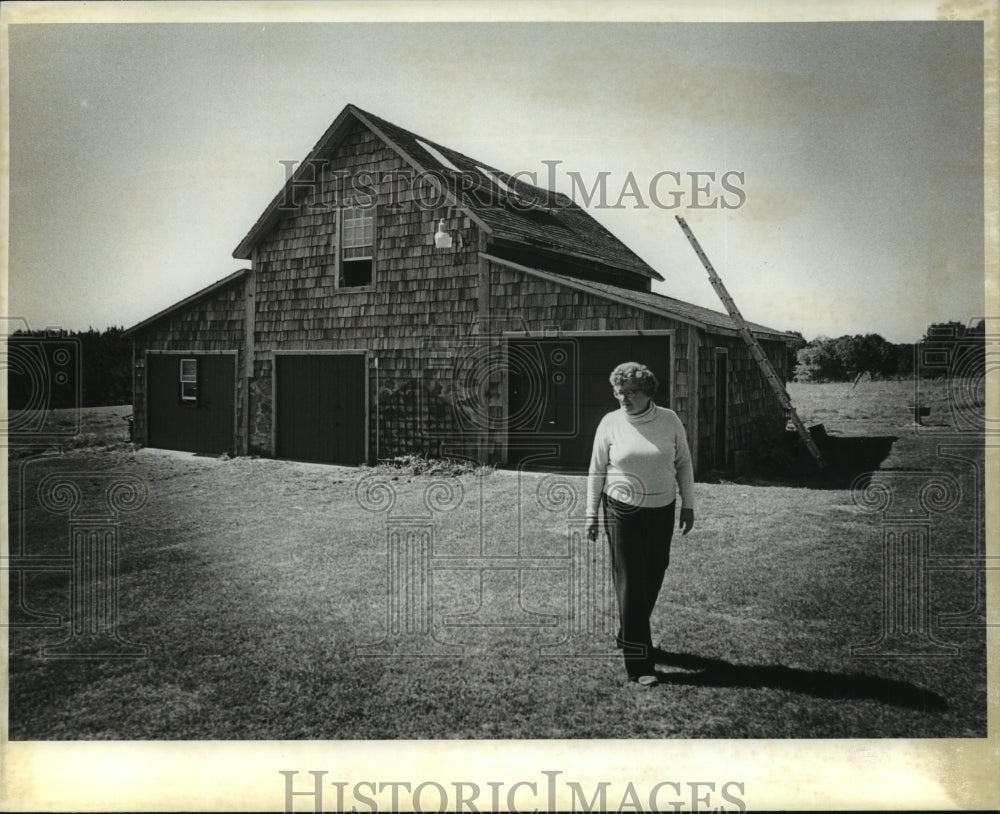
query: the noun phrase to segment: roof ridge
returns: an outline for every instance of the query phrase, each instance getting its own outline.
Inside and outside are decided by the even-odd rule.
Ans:
[[[406,163],[419,171],[445,170],[437,180],[430,180],[487,235],[500,235],[528,249],[545,248],[563,256],[589,259],[623,274],[662,280],[662,276],[570,196],[517,178],[507,172],[401,126],[349,102],[278,193],[234,251],[236,257],[249,258],[254,246],[282,218],[279,203],[309,162],[334,150],[356,123],[371,130]],[[475,172],[476,185],[472,191],[457,181],[466,171]],[[552,231],[553,224],[539,221],[538,213],[544,210],[557,218],[562,229]],[[427,148],[433,149],[458,171],[450,171]],[[488,191],[488,203],[476,196],[475,190]],[[503,188],[510,185],[513,195]]]

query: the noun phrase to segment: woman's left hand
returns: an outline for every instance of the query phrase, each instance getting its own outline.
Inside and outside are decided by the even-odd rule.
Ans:
[[[692,508],[682,508],[680,512],[680,528],[682,532],[682,535],[686,535],[693,527],[694,523],[694,512]]]

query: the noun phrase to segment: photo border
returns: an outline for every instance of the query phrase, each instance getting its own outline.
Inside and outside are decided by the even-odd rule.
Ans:
[[[619,740],[243,742],[7,742],[0,743],[0,810],[73,811],[156,810],[228,811],[280,810],[284,803],[283,771],[328,771],[328,778],[352,783],[381,780],[455,782],[544,782],[543,771],[562,771],[561,778],[582,783],[609,780],[608,800],[620,800],[627,783],[647,788],[663,781],[745,783],[744,802],[749,809],[800,809],[995,808],[1000,806],[1000,782],[995,775],[998,756],[996,688],[1000,682],[996,655],[999,595],[994,571],[987,586],[988,627],[988,738],[897,740]],[[358,22],[495,21],[734,22],[912,20],[982,20],[985,28],[985,155],[998,155],[998,2],[837,2],[795,3],[683,2],[667,4],[644,2],[582,2],[480,3],[374,2],[258,3],[248,2],[5,3],[0,13],[0,52],[8,53],[8,26],[19,24],[178,22]],[[987,316],[997,316],[1000,244],[997,164],[984,164]],[[998,556],[997,505],[987,498],[987,555]],[[9,160],[9,67],[5,59],[2,68],[4,154]],[[3,702],[0,726],[7,735],[7,641],[5,628],[2,641]],[[1000,382],[988,378],[987,411],[996,416]],[[9,183],[5,183],[0,198],[0,218],[5,234],[9,220]],[[987,447],[987,473],[1000,471],[998,449]],[[0,613],[7,614],[6,575],[4,571]],[[0,291],[0,313],[8,312],[6,285]],[[2,489],[7,501],[7,467],[2,468]],[[996,484],[987,481],[988,497]],[[1,269],[6,283],[6,255]]]

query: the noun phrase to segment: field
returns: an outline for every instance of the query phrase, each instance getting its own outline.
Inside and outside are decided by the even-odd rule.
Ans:
[[[9,737],[13,740],[202,739],[808,738],[984,737],[986,733],[986,656],[982,538],[983,406],[977,395],[949,393],[947,382],[862,382],[857,385],[791,385],[790,393],[807,423],[823,423],[830,436],[897,436],[891,452],[867,489],[766,485],[764,480],[721,476],[696,484],[697,522],[691,535],[675,538],[667,578],[653,618],[661,684],[646,691],[628,683],[613,644],[614,611],[602,598],[608,583],[596,548],[570,567],[570,535],[580,528],[582,477],[483,469],[455,475],[334,467],[247,457],[224,459],[130,447],[122,407],[85,410],[83,426],[58,449],[14,448],[10,463],[10,552],[24,568],[10,571]],[[70,534],[117,533],[118,568],[69,567]],[[891,527],[927,543],[927,557],[900,553],[884,574],[883,533]],[[64,641],[69,649],[103,650],[105,657],[59,658]],[[79,485],[79,502],[53,488],[51,477]],[[109,511],[109,486],[133,484]],[[931,408],[921,427],[914,424],[914,403]],[[49,426],[67,426],[72,417],[52,415]],[[916,566],[925,581],[909,581]]]

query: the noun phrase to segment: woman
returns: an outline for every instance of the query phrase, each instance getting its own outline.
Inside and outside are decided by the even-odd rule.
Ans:
[[[610,540],[613,578],[618,603],[620,626],[618,637],[629,679],[647,687],[657,683],[649,621],[667,568],[674,523],[677,492],[681,495],[680,529],[686,535],[694,525],[693,465],[683,425],[674,411],[654,404],[652,400],[659,383],[649,367],[629,361],[614,368],[609,379],[621,409],[605,414],[596,431],[588,479],[588,536],[595,541],[598,533],[598,504],[603,502],[606,531]]]

